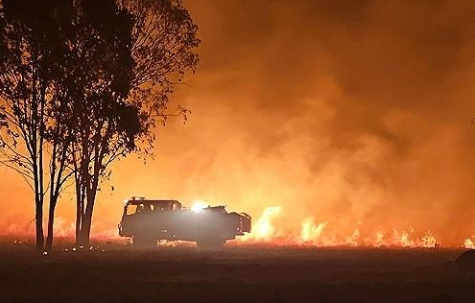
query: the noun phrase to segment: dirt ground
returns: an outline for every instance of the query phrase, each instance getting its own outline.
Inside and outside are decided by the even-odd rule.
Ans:
[[[93,251],[67,251],[63,248],[47,256],[37,255],[24,245],[4,245],[0,246],[0,302],[232,302],[385,302],[475,302],[475,273],[458,267],[453,262],[462,251],[438,249],[430,250],[342,249],[226,248],[222,250],[210,251],[193,248],[158,248],[152,251],[134,251],[126,247],[109,246]]]

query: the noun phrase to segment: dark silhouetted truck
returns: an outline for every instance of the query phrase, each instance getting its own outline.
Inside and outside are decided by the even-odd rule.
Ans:
[[[197,242],[199,247],[220,247],[227,241],[243,235],[251,231],[251,217],[245,213],[227,212],[224,206],[218,206],[195,209],[184,208],[180,202],[175,200],[151,200],[143,198],[133,198],[125,201],[124,212],[119,226],[119,236],[132,238],[132,242],[134,246],[142,248],[150,248],[156,246],[157,240],[176,241],[190,241]]]

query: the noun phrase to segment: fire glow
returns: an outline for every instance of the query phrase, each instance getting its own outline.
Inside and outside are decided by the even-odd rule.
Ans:
[[[286,210],[280,206],[271,206],[264,209],[261,216],[253,219],[252,232],[227,243],[228,246],[236,246],[297,247],[305,248],[318,247],[342,247],[365,248],[433,248],[443,246],[430,230],[423,233],[418,232],[410,227],[404,230],[391,229],[374,232],[367,231],[363,223],[359,222],[355,228],[345,234],[332,227],[331,221],[317,221],[312,217],[305,217],[300,224],[296,223],[294,231],[279,227]],[[68,222],[65,218],[59,217],[55,229],[56,234],[61,238],[74,238],[74,224]],[[99,241],[122,241],[123,239],[119,237],[116,229],[107,229],[101,228],[95,228],[92,238]],[[25,226],[10,225],[5,234],[9,236],[28,237],[33,234],[33,224]],[[189,242],[168,242],[160,241],[161,246],[173,247],[194,246]],[[475,235],[464,240],[458,247],[463,247],[469,249],[475,249]],[[210,204],[201,201],[197,201],[189,208],[198,213]]]
[[[300,232],[286,233],[278,228],[276,222],[278,218],[284,211],[282,207],[278,206],[274,206],[265,208],[262,215],[255,222],[251,233],[232,242],[232,245],[237,245],[241,246],[250,245],[269,245],[282,246],[305,247],[371,247],[380,248],[384,247],[393,248],[436,248],[442,245],[437,240],[434,234],[430,230],[421,234],[416,232],[413,228],[409,228],[402,230],[378,231],[374,233],[364,231],[364,225],[359,224],[355,229],[346,235],[331,230],[331,224],[328,222],[317,222],[311,217],[305,218],[300,225]],[[465,240],[463,247],[471,249],[475,249],[475,238]]]

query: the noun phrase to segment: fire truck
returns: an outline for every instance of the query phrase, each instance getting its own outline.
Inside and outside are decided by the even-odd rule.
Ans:
[[[225,206],[209,206],[201,208],[185,208],[178,200],[152,200],[140,197],[141,198],[134,198],[126,200],[121,221],[118,226],[120,236],[131,238],[134,246],[141,248],[150,248],[155,247],[158,241],[187,241],[196,242],[199,247],[220,247],[224,245],[226,241],[234,239],[238,236],[242,236],[251,231],[251,217],[245,213],[227,212]]]

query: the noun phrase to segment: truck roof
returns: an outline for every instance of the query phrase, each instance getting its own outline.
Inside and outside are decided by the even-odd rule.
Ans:
[[[179,201],[175,200],[171,200],[151,199],[138,199],[134,198],[132,199],[126,200],[126,204],[129,205],[149,204],[160,205],[177,204],[181,205],[181,203]]]

